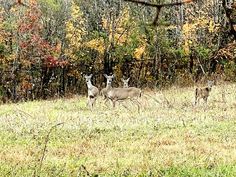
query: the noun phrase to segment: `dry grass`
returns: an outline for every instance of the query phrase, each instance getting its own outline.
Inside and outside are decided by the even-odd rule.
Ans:
[[[4,176],[32,176],[36,174],[42,176],[84,176],[88,175],[115,176],[231,176],[236,174],[236,140],[235,136],[236,130],[236,84],[214,86],[207,106],[202,102],[197,107],[193,106],[194,96],[193,88],[172,88],[168,90],[144,93],[142,100],[142,111],[138,114],[137,107],[130,101],[120,103],[114,110],[110,104],[106,105],[99,99],[93,112],[86,108],[86,97],[79,97],[49,101],[38,101],[25,103],[4,105],[0,106],[0,174]],[[46,149],[43,153],[46,137],[51,127],[60,122],[64,123],[56,128],[50,134]],[[39,159],[45,154],[41,170],[39,166]],[[222,99],[222,93],[226,94]]]

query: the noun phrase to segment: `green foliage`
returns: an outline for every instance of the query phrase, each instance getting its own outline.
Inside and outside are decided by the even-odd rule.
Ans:
[[[6,51],[5,45],[0,43],[0,56],[1,56],[5,55]]]
[[[213,51],[209,48],[206,46],[199,46],[194,49],[196,52],[196,56],[204,60],[209,60],[210,56],[211,56]]]
[[[48,13],[50,13],[49,10],[52,12],[53,11],[58,11],[60,10],[62,5],[63,5],[63,0],[39,0],[39,3],[44,6],[44,7],[48,9]]]

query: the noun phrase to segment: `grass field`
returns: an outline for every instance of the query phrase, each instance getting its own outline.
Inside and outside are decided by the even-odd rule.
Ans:
[[[86,97],[79,96],[69,99],[62,99],[50,101],[37,101],[24,103],[0,105],[0,176],[101,176],[217,176],[235,176],[236,172],[236,84],[223,84],[214,87],[209,98],[209,102],[207,106],[202,102],[197,107],[193,106],[194,96],[194,88],[180,88],[174,87],[168,90],[153,92],[143,92],[141,113],[137,112],[137,106],[129,101],[117,104],[116,108],[112,110],[111,105],[105,105],[100,97],[93,112],[86,107]],[[222,99],[223,90],[226,96]]]

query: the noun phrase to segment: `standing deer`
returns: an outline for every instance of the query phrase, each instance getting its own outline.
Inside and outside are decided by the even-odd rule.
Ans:
[[[123,88],[128,88],[129,87],[128,83],[130,79],[131,78],[126,79],[122,78],[121,80],[123,83]]]
[[[209,81],[208,79],[207,86],[208,87],[200,88],[196,88],[195,93],[195,105],[198,104],[199,104],[199,100],[202,98],[205,102],[207,105],[207,101],[210,93],[212,89],[212,87],[214,83],[214,81]]]
[[[93,85],[92,86],[91,79],[93,75],[91,73],[88,77],[88,75],[83,76],[85,77],[88,89],[88,101],[87,105],[89,105],[92,110],[93,106],[94,105],[96,100],[99,93],[99,92],[98,88]]]
[[[134,87],[131,87],[127,88],[112,88],[108,93],[108,98],[112,101],[113,107],[114,108],[117,101],[130,99],[131,101],[136,102],[138,106],[138,110],[140,110],[140,104],[138,100],[139,97],[141,97],[141,93],[142,93],[141,89]]]
[[[112,86],[111,86],[114,76],[114,75],[109,76],[106,74],[104,74],[104,76],[107,80],[106,87],[101,90],[101,94],[103,97],[105,101],[105,103],[106,103],[108,99],[107,95],[109,90],[113,89],[112,88]]]

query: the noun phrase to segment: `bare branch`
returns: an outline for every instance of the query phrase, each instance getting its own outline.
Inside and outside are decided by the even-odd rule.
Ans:
[[[172,3],[162,4],[156,4],[143,1],[135,0],[123,0],[125,1],[141,4],[147,6],[161,8],[167,6],[181,5],[187,3],[193,2],[195,0],[185,0],[181,2]]]
[[[189,3],[194,1],[196,0],[185,0],[181,2],[172,3],[164,4],[155,4],[143,1],[137,0],[123,0],[126,1],[131,2],[143,5],[152,7],[156,7],[156,15],[154,19],[152,24],[155,25],[159,24],[158,23],[158,20],[160,12],[162,7],[172,6],[186,4],[184,3]]]
[[[152,24],[155,25],[157,25],[159,16],[161,9],[161,7],[157,7],[156,10],[156,15],[154,19]]]
[[[33,176],[39,176],[35,174],[38,173],[36,172],[40,172],[43,164],[44,159],[45,159],[47,148],[50,138],[50,134],[52,133],[53,129],[54,129],[58,126],[64,124],[64,122],[60,122],[62,123],[57,123],[57,124],[52,126],[49,130],[45,138],[44,146],[42,152],[42,154],[39,160],[39,167],[38,171],[36,169],[34,172]]]

